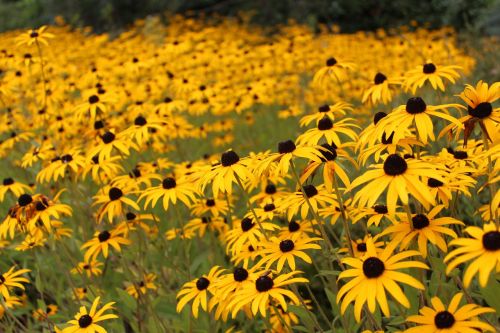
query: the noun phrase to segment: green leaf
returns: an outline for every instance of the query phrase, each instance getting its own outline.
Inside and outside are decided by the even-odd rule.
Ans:
[[[480,288],[481,294],[484,298],[486,302],[488,305],[496,310],[497,314],[500,314],[500,283],[494,278],[490,278],[490,280],[486,287],[482,288]]]
[[[314,331],[315,331],[315,325],[313,319],[311,318],[311,314],[315,318],[314,314],[308,312],[307,310],[300,306],[290,305],[289,308],[290,311],[298,315],[300,319],[301,323],[305,325],[309,332]]]
[[[135,299],[123,289],[117,288],[116,290],[118,294],[118,296],[121,301],[125,306],[128,309],[132,311],[135,311],[137,307],[137,303]]]

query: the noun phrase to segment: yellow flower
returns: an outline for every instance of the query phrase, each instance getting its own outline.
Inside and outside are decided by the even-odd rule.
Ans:
[[[495,312],[493,308],[481,307],[475,304],[469,304],[459,307],[463,294],[458,292],[451,300],[447,308],[437,296],[431,299],[432,308],[427,306],[420,309],[420,315],[414,315],[407,318],[407,322],[416,323],[420,325],[405,330],[404,333],[466,333],[479,331],[480,332],[496,332],[495,328],[488,324],[474,318],[482,314]]]
[[[410,304],[408,299],[403,292],[400,286],[396,282],[407,284],[417,289],[424,290],[425,286],[419,281],[407,274],[397,271],[406,268],[419,268],[428,269],[427,265],[419,261],[400,261],[406,258],[420,255],[419,251],[405,251],[397,254],[393,254],[395,245],[389,245],[381,252],[376,250],[373,240],[367,239],[366,245],[367,251],[363,258],[354,258],[350,257],[342,259],[342,262],[347,265],[353,267],[340,273],[339,279],[352,278],[349,282],[342,286],[337,295],[337,300],[338,304],[342,299],[341,309],[341,313],[344,314],[349,304],[354,303],[354,314],[357,321],[361,321],[361,312],[364,304],[367,303],[370,312],[375,312],[377,302],[385,316],[390,316],[389,304],[387,300],[386,291],[390,293],[394,299],[408,309]]]
[[[110,302],[106,304],[98,310],[97,308],[100,301],[100,297],[97,297],[92,304],[89,312],[86,308],[87,307],[81,306],[79,312],[75,315],[75,319],[68,322],[69,326],[63,329],[61,333],[106,333],[107,331],[101,326],[100,322],[111,319],[115,319],[119,317],[114,314],[109,313],[105,314],[106,311],[113,308],[114,302]]]
[[[31,46],[32,44],[36,44],[40,43],[45,45],[49,45],[47,39],[51,39],[55,37],[53,34],[47,32],[47,26],[44,25],[37,29],[31,29],[17,37],[17,45],[19,46],[24,45]]]
[[[447,254],[444,260],[447,265],[446,273],[448,274],[459,265],[465,262],[472,260],[471,264],[466,268],[464,276],[464,284],[467,288],[474,277],[479,271],[479,282],[482,287],[486,286],[488,282],[491,271],[500,272],[500,232],[494,223],[484,224],[482,229],[475,226],[467,227],[464,231],[474,238],[458,238],[450,242],[450,246],[459,246]]]

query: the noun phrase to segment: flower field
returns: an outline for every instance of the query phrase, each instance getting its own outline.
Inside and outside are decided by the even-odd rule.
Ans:
[[[126,333],[137,332],[376,332],[467,333],[500,331],[500,115],[500,83],[474,73],[480,61],[464,49],[451,28],[431,30],[415,26],[348,34],[322,26],[316,31],[295,23],[268,29],[247,24],[245,18],[200,20],[174,15],[167,26],[154,19],[140,21],[120,34],[94,34],[88,29],[76,29],[59,20],[57,25],[0,33],[0,197],[2,217],[0,225],[0,332]]]

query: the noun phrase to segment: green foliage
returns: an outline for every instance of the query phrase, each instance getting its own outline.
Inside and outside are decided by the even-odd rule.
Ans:
[[[242,11],[249,11],[254,14],[252,20],[258,24],[270,25],[286,23],[290,19],[315,26],[319,23],[339,24],[344,31],[366,30],[407,24],[412,20],[435,27],[445,25],[451,25],[459,29],[480,29],[489,33],[500,33],[499,0],[493,0],[371,0],[293,0],[271,1],[261,0],[251,1],[229,0],[145,0],[141,1],[127,0],[8,0],[0,0],[0,31],[16,28],[37,26],[53,22],[55,16],[60,15],[73,25],[93,26],[96,31],[119,29],[131,23],[136,19],[163,12],[180,13],[197,16],[209,14],[235,15]]]

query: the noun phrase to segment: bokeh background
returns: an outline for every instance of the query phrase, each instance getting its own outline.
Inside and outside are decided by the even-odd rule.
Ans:
[[[320,23],[334,23],[339,25],[344,32],[385,28],[407,24],[414,20],[420,24],[427,24],[431,27],[450,25],[459,30],[485,34],[500,34],[500,0],[282,0],[276,1],[262,0],[126,0],[0,0],[0,31],[16,28],[29,27],[52,23],[56,16],[61,16],[73,26],[92,26],[96,32],[111,31],[124,28],[137,19],[161,13],[180,13],[188,16],[213,15],[236,15],[241,12],[252,13],[251,19],[253,23],[268,25],[284,24],[291,19],[314,26]],[[168,20],[167,15],[162,18]]]

